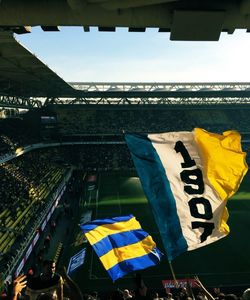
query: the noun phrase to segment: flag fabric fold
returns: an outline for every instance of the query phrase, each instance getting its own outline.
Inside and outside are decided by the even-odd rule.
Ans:
[[[96,220],[86,223],[80,226],[89,242],[98,256],[113,281],[114,281],[130,272],[150,267],[159,263],[162,254],[156,247],[155,243],[150,235],[142,229],[139,223],[133,215],[125,216]]]
[[[208,132],[197,127],[193,132],[172,132],[157,134],[140,135],[136,134],[126,134],[125,138],[143,187],[152,209],[168,257],[170,261],[183,252],[201,247],[216,241],[229,233],[229,228],[226,223],[228,216],[226,205],[227,199],[236,192],[247,170],[247,166],[245,160],[246,154],[242,152],[239,133],[235,131],[227,131],[221,135]]]

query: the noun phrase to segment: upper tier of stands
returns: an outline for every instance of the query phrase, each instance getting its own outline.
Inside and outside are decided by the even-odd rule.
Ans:
[[[220,132],[230,129],[234,129],[243,132],[250,132],[250,124],[248,121],[249,110],[245,109],[220,109],[222,108],[214,109],[147,109],[143,107],[139,110],[126,109],[112,110],[94,110],[96,109],[87,110],[83,108],[69,109],[58,108],[56,111],[58,123],[58,127],[60,135],[79,134],[121,134],[124,130],[130,132],[155,132],[174,131],[191,130],[195,127],[200,127],[209,131]]]
[[[220,133],[226,130],[233,129],[237,130],[243,135],[250,134],[249,111],[247,108],[243,109],[227,109],[218,107],[217,109],[206,109],[202,108],[198,109],[152,109],[143,107],[140,109],[121,109],[117,110],[105,109],[87,109],[83,107],[67,109],[63,107],[56,108],[56,111],[46,113],[37,111],[28,113],[28,118],[25,114],[21,118],[0,119],[0,156],[10,153],[14,153],[18,148],[45,140],[63,141],[65,136],[71,136],[74,141],[81,139],[83,135],[88,135],[90,140],[92,135],[97,135],[102,141],[104,135],[110,135],[110,139],[114,140],[111,135],[122,135],[123,131],[130,132],[157,132],[174,131],[191,130],[195,127],[200,127],[212,132]],[[56,122],[47,124],[41,121],[41,116],[52,114],[55,118]]]

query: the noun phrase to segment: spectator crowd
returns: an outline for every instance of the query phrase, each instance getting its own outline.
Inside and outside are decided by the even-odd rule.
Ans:
[[[50,195],[59,184],[70,165],[87,172],[109,171],[118,170],[133,171],[134,167],[127,147],[121,137],[121,132],[157,132],[187,130],[191,130],[195,127],[201,127],[211,131],[220,133],[225,130],[236,129],[242,133],[250,131],[250,126],[248,120],[248,112],[241,109],[236,112],[230,109],[206,110],[198,109],[194,110],[168,109],[148,109],[86,110],[77,109],[63,110],[59,108],[57,112],[59,133],[58,139],[63,140],[67,135],[67,139],[74,142],[81,141],[85,135],[84,145],[71,145],[32,151],[0,165],[0,273],[4,271],[9,262],[15,259],[15,254],[28,236],[36,229],[35,222],[46,207]],[[6,292],[6,297],[14,300],[28,295],[30,300],[37,299],[63,299],[64,289],[68,289],[66,294],[69,299],[75,299],[98,300],[104,297],[94,292],[83,296],[76,285],[63,270],[60,275],[55,273],[55,265],[53,261],[44,261],[44,269],[42,274],[35,274],[34,278],[28,278],[22,275],[13,280],[13,285]],[[139,287],[112,291],[104,299],[146,299],[189,300],[193,299],[202,300],[235,300],[239,299],[250,300],[250,290],[246,291],[243,295],[225,294],[218,292],[209,293],[200,281],[196,278],[197,289],[193,291],[189,289],[175,289],[171,291],[154,292],[144,285]],[[15,152],[17,148],[40,141],[40,136],[36,133],[19,118],[0,121],[0,157]],[[250,147],[246,143],[243,150],[248,151]]]

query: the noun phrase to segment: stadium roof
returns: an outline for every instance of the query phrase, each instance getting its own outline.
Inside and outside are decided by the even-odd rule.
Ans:
[[[58,30],[58,26],[83,26],[84,31],[89,31],[91,26],[97,26],[100,31],[115,31],[115,27],[126,27],[131,31],[143,32],[146,28],[151,27],[157,28],[161,32],[170,32],[170,40],[218,40],[221,32],[233,33],[235,29],[250,29],[250,0],[244,0],[155,0],[50,0],[24,1],[16,0],[2,0],[0,3],[0,26],[4,29],[11,29],[19,33],[31,31],[31,26],[41,26],[45,31]]]
[[[58,25],[81,25],[85,31],[89,31],[91,26],[97,26],[100,31],[114,31],[116,27],[126,27],[131,31],[143,31],[148,27],[156,27],[162,32],[169,31],[171,40],[218,40],[221,32],[225,31],[231,34],[237,28],[250,29],[250,0],[237,1],[233,0],[207,0],[199,1],[191,0],[187,1],[181,0],[54,0],[47,1],[43,0],[36,1],[1,0],[0,6],[0,106],[11,106],[13,101],[15,107],[23,106],[27,97],[29,101],[34,97],[47,97],[46,103],[54,102],[54,98],[66,97],[76,98],[76,103],[80,97],[84,100],[91,98],[120,98],[127,99],[132,97],[139,98],[145,97],[150,98],[165,97],[182,98],[243,97],[250,97],[249,83],[237,84],[218,84],[218,86],[212,86],[205,84],[188,84],[180,85],[176,84],[157,86],[152,90],[152,86],[148,89],[140,84],[130,85],[124,88],[123,84],[111,84],[102,88],[96,84],[76,83],[68,84],[46,65],[14,39],[13,32],[18,33],[30,32],[33,26],[41,26],[43,30],[58,30]]]
[[[69,85],[54,72],[50,69],[35,56],[14,39],[12,32],[0,32],[0,85],[1,95],[11,95],[37,96],[37,97],[46,95],[49,96],[67,94],[73,91],[73,88]]]

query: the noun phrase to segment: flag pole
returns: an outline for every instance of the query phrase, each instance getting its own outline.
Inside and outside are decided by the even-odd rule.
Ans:
[[[178,286],[178,282],[177,282],[176,278],[172,265],[171,261],[168,261],[170,268],[173,279],[175,282],[176,286]]]

